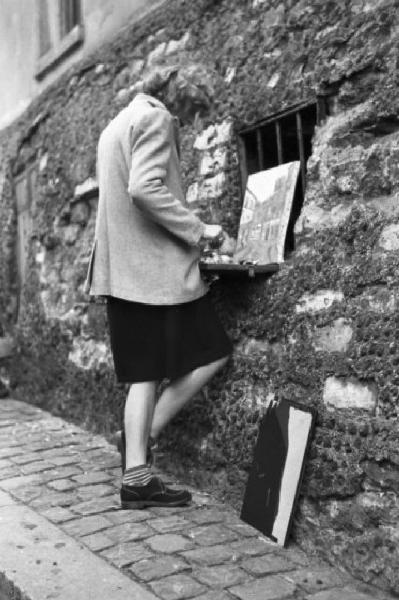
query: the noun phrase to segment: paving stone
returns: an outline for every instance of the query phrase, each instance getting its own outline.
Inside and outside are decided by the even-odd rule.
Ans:
[[[22,472],[20,468],[16,466],[11,466],[13,467],[7,467],[0,470],[0,481],[3,480],[12,478],[13,476],[17,476],[21,474],[22,474]]]
[[[175,574],[184,570],[190,569],[188,563],[178,556],[164,556],[156,558],[143,560],[136,563],[128,569],[136,576],[143,581],[147,582],[163,578],[172,574]]]
[[[164,600],[184,600],[198,595],[206,590],[205,586],[202,585],[187,575],[183,574],[177,574],[165,578],[159,581],[153,582],[149,584],[153,591]]]
[[[76,504],[77,500],[75,492],[65,492],[49,491],[44,494],[38,498],[34,499],[30,504],[31,508],[41,508],[41,509],[54,507],[55,506],[59,506],[68,507]]]
[[[86,516],[91,514],[102,513],[115,509],[119,508],[120,504],[119,497],[114,494],[109,496],[102,497],[83,502],[71,506],[72,511],[83,516]],[[115,524],[111,517],[112,512],[108,512],[103,515],[110,519]]]
[[[62,507],[55,507],[41,511],[40,511],[43,516],[49,520],[55,523],[62,523],[76,518],[76,516],[68,510]]]
[[[164,534],[162,535],[156,535],[146,540],[146,542],[151,548],[153,550],[157,552],[169,553],[173,553],[191,549],[193,547],[193,543],[189,540],[181,535],[175,534]]]
[[[296,587],[294,584],[285,580],[281,577],[277,575],[273,575],[269,577],[257,579],[248,584],[232,587],[229,591],[242,600],[282,600],[288,598],[294,594]]]
[[[232,530],[236,533],[241,537],[254,537],[259,535],[259,531],[247,524],[241,521],[237,520],[237,521],[232,520],[230,521],[226,521],[225,524],[228,528]]]
[[[43,460],[41,460],[22,465],[20,468],[22,473],[25,474],[29,474],[38,473],[43,471],[48,470],[53,468],[53,465],[47,461]]]
[[[54,481],[48,482],[47,486],[52,489],[62,492],[65,491],[69,491],[75,488],[76,488],[76,483],[68,479],[59,479]]]
[[[48,460],[55,465],[60,466],[77,463],[80,462],[80,457],[77,455],[68,455],[64,456],[59,456],[49,457]]]
[[[149,549],[142,544],[135,542],[126,542],[128,543],[118,544],[108,549],[101,552],[101,556],[107,559],[119,568],[123,567],[141,560],[153,557],[155,555]]]
[[[236,533],[218,524],[214,525],[209,525],[196,527],[189,530],[187,534],[190,538],[194,540],[197,544],[206,546],[209,545],[215,545],[219,543],[228,542],[234,540],[238,537]]]
[[[0,470],[4,468],[12,466],[14,463],[8,459],[6,458],[2,459],[0,459]]]
[[[350,579],[348,575],[332,569],[331,568],[315,569],[308,569],[301,569],[287,573],[284,577],[289,581],[299,585],[307,592],[316,592],[316,591],[341,585],[345,585]]]
[[[150,526],[144,523],[140,522],[141,523],[125,523],[118,525],[114,525],[107,530],[107,536],[114,540],[116,542],[124,542],[142,539],[153,535],[154,532]]]
[[[189,521],[180,515],[173,515],[173,516],[156,519],[151,520],[151,526],[157,531],[161,533],[165,533],[173,531],[177,531],[181,530],[190,525],[190,521]]]
[[[21,487],[27,487],[31,485],[35,485],[40,484],[42,480],[40,476],[36,474],[26,475],[18,476],[7,479],[0,482],[0,487],[7,491],[12,491]]]
[[[19,465],[25,465],[29,463],[37,462],[39,458],[36,452],[28,453],[24,453],[16,455],[17,456],[12,457],[12,462]]]
[[[219,565],[213,566],[205,567],[194,572],[194,575],[196,579],[212,588],[227,588],[244,582],[250,580],[247,573],[238,567],[238,565]]]
[[[226,517],[226,512],[219,508],[209,507],[202,507],[193,512],[192,519],[195,523],[199,524],[204,524],[217,523],[223,521]]]
[[[68,478],[74,475],[81,473],[80,468],[76,465],[65,466],[59,467],[55,467],[53,464],[51,469],[42,473],[42,480],[47,482],[50,481],[55,481],[53,480]]]
[[[298,566],[281,556],[270,554],[259,557],[250,558],[242,562],[241,565],[245,570],[254,575],[263,575],[293,570]]]
[[[110,522],[101,515],[94,515],[92,516],[84,517],[80,519],[76,519],[73,521],[68,522],[63,525],[63,529],[71,536],[82,536],[99,531],[106,528],[110,526]]]
[[[115,540],[109,538],[106,533],[100,532],[95,533],[81,537],[81,541],[89,547],[93,551],[100,551],[111,547],[115,545]]]
[[[230,546],[232,549],[240,554],[248,556],[254,556],[266,554],[275,552],[277,547],[276,545],[258,537],[259,538],[247,538],[243,540],[239,540],[230,544]]]
[[[11,491],[12,495],[21,501],[29,504],[34,500],[42,496],[45,491],[42,487],[38,486],[34,486],[30,487],[20,487]]]
[[[108,512],[104,512],[104,516],[115,524],[119,524],[129,522],[138,522],[146,520],[152,518],[152,514],[148,511],[144,510],[124,510],[120,509],[120,503],[119,496],[117,496],[118,505],[117,510],[112,511]]]
[[[352,587],[343,587],[326,590],[324,590],[308,596],[306,596],[306,600],[371,600],[372,596],[359,591]]]
[[[73,480],[82,485],[87,485],[91,484],[102,483],[110,480],[112,477],[106,473],[101,472],[97,471],[93,471],[91,472],[85,473],[78,475],[72,477]]]
[[[309,566],[312,561],[312,559],[307,556],[304,551],[299,548],[295,546],[290,547],[281,549],[281,555],[295,563],[301,566],[305,567]]]
[[[115,489],[114,487],[109,485],[103,484],[97,484],[95,485],[85,486],[77,488],[76,493],[78,498],[82,501],[87,501],[91,499],[109,495],[114,493]]]
[[[238,560],[238,552],[235,551],[227,545],[215,545],[217,546],[203,547],[187,551],[181,555],[189,561],[201,565],[215,565],[230,561],[235,562]]]
[[[201,596],[196,596],[195,600],[232,600],[232,596],[226,592],[222,590],[218,590],[213,592],[209,592],[209,591],[204,594],[199,595]]]

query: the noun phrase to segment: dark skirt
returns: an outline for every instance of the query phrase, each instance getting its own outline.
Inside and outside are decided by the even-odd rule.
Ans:
[[[230,354],[232,350],[232,345],[221,324],[207,295],[196,300],[178,305],[151,305],[124,300],[113,297],[107,298],[107,309],[111,347],[117,379],[121,383],[130,383],[146,381],[160,381],[164,379],[174,380],[201,366],[208,364]]]

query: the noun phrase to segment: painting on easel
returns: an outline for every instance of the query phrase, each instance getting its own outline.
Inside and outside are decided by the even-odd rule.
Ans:
[[[314,410],[283,399],[278,403],[274,402],[270,403],[262,420],[254,452],[254,457],[245,492],[241,515],[241,519],[254,527],[281,546],[286,545],[303,474],[305,457],[313,428],[315,414]]]

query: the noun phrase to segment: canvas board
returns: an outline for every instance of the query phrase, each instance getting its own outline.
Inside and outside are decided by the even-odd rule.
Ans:
[[[302,478],[306,453],[312,433],[315,415],[314,410],[301,406],[296,403],[283,400],[279,403],[271,402],[261,422],[258,437],[254,451],[254,457],[245,492],[241,514],[241,519],[254,527],[281,546],[286,545]]]
[[[236,249],[233,258],[234,262],[248,261],[261,265],[284,262],[284,250],[287,231],[296,186],[300,169],[300,161],[294,161],[249,175],[245,193],[239,227]]]

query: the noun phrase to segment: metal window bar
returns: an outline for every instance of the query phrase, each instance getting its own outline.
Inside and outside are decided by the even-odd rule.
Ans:
[[[296,114],[296,119],[297,139],[299,151],[300,165],[301,173],[302,187],[303,193],[305,192],[306,180],[306,160],[304,147],[304,143],[302,121],[302,116],[300,110]]]
[[[320,123],[326,118],[327,114],[326,99],[323,97],[318,97],[315,102],[307,102],[296,105],[292,107],[288,110],[282,111],[259,122],[251,127],[243,129],[238,137],[238,148],[241,176],[242,191],[244,196],[248,174],[246,145],[242,135],[256,132],[256,157],[259,170],[264,169],[265,161],[264,148],[261,131],[264,126],[268,124],[274,124],[276,137],[277,151],[277,164],[282,164],[284,161],[283,137],[284,127],[283,119],[288,116],[295,116],[296,126],[296,133],[298,148],[298,158],[300,162],[302,189],[304,194],[306,185],[306,157],[303,128],[302,116],[304,110],[313,107],[316,109],[316,118],[315,125]]]

